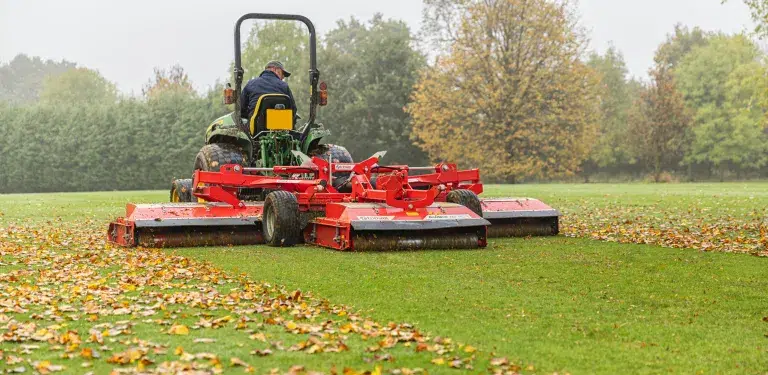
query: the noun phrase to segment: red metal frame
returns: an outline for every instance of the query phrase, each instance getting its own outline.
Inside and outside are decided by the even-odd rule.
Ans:
[[[409,185],[413,187],[433,186],[437,186],[440,191],[440,195],[435,199],[438,201],[445,201],[447,195],[450,191],[458,189],[465,189],[470,190],[479,195],[483,192],[483,186],[480,180],[480,176],[479,169],[462,170],[458,170],[457,165],[449,163],[440,163],[435,166],[435,173],[409,176],[408,181]]]
[[[437,164],[434,174],[415,176],[408,176],[408,166],[378,166],[378,157],[374,156],[359,163],[353,164],[329,164],[326,160],[316,157],[312,159],[313,166],[276,166],[272,168],[272,176],[251,173],[250,169],[235,165],[223,165],[219,172],[195,170],[193,180],[193,195],[210,202],[223,202],[236,207],[245,207],[237,196],[237,191],[241,188],[279,189],[294,193],[302,210],[311,210],[311,206],[322,206],[334,202],[374,202],[385,203],[392,207],[408,210],[427,207],[433,203],[446,189],[465,188],[482,193],[478,170],[458,171],[454,164]],[[333,173],[351,173],[352,193],[339,193],[330,183]],[[375,187],[371,183],[371,174],[391,172],[381,176]],[[282,175],[311,175],[313,178],[286,178]],[[429,190],[418,190],[413,188],[413,184],[420,186],[430,186]],[[465,180],[470,184],[462,184]]]

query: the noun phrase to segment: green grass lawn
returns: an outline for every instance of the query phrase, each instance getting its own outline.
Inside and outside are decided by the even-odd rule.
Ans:
[[[768,259],[744,255],[604,242],[561,236],[554,238],[492,240],[484,250],[363,253],[341,253],[313,247],[269,248],[264,246],[178,249],[175,253],[215,264],[222,269],[313,293],[337,303],[349,305],[380,322],[410,322],[429,334],[452,337],[455,341],[472,344],[485,353],[494,352],[536,372],[607,373],[764,373],[768,368],[768,325],[762,318],[768,316]],[[621,184],[489,186],[487,196],[529,196],[543,199],[571,217],[592,208],[626,210],[627,215],[652,215],[657,211],[682,217],[703,215],[712,220],[722,217],[749,219],[765,211],[768,201],[768,183],[732,183],[724,184],[681,184],[667,185]],[[97,193],[0,195],[0,228],[12,223],[30,225],[56,216],[66,221],[92,220],[105,227],[109,219],[121,213],[125,202],[166,202],[166,192]],[[441,367],[431,372],[461,372]],[[343,360],[360,361],[350,354]]]

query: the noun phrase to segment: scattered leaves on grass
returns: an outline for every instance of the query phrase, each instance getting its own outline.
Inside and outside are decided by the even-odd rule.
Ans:
[[[277,352],[296,352],[309,355],[350,351],[349,340],[373,353],[371,363],[386,364],[391,374],[421,374],[425,370],[397,367],[397,359],[388,351],[394,348],[405,348],[422,354],[426,368],[434,364],[453,368],[472,369],[477,349],[469,345],[459,345],[444,337],[430,338],[408,323],[379,323],[348,309],[298,290],[289,291],[277,285],[255,282],[243,275],[231,275],[210,265],[154,249],[125,249],[106,244],[100,223],[80,225],[59,223],[40,226],[14,225],[0,229],[0,259],[12,267],[0,276],[0,343],[5,345],[0,357],[10,372],[36,371],[43,374],[94,367],[94,373],[110,365],[115,373],[219,373],[228,365],[249,373],[257,370],[249,363]],[[250,350],[251,358],[230,357],[217,346],[217,339],[201,337],[214,330],[228,330],[226,335],[240,335],[243,344],[264,343],[269,347]],[[313,372],[298,365],[285,370],[275,369],[272,373],[309,374]],[[345,374],[382,374],[382,367],[377,365],[371,370],[344,369]],[[66,365],[40,359],[41,353],[51,353],[67,361]],[[185,350],[201,343],[211,352],[197,352]],[[504,369],[503,365],[489,367],[490,372]]]
[[[169,329],[168,333],[170,334],[177,335],[188,335],[189,333],[189,329],[187,326],[183,325],[174,325]]]
[[[232,357],[231,359],[230,357],[230,365],[233,366],[250,367],[247,363],[240,359],[236,357]]]
[[[272,354],[272,350],[268,349],[262,349],[264,350],[257,349],[250,352],[252,354],[260,356],[267,356]]]
[[[198,338],[193,340],[194,343],[214,343],[218,340],[215,339],[209,338]]]
[[[43,375],[64,370],[65,367],[61,365],[57,365],[53,364],[49,361],[37,361],[33,363],[34,369],[39,373]]]
[[[509,360],[507,358],[503,357],[495,357],[497,358],[492,358],[490,362],[492,364],[490,365],[499,366],[507,365],[509,364]]]
[[[690,248],[706,251],[745,253],[760,256],[768,256],[768,226],[766,209],[762,208],[748,213],[728,211],[727,203],[723,203],[723,207],[714,210],[703,204],[699,205],[694,203],[684,209],[662,204],[636,205],[623,205],[619,204],[602,207],[589,200],[584,200],[579,203],[563,209],[565,213],[561,221],[561,232],[567,236],[584,237],[605,241],[624,243],[650,244],[676,248]]]

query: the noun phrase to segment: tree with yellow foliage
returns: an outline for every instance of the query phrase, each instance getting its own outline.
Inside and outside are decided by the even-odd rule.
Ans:
[[[157,68],[154,69],[154,78],[144,85],[142,92],[148,99],[152,100],[166,94],[178,94],[185,96],[194,97],[196,93],[189,79],[187,74],[181,66],[176,64],[168,70]]]
[[[653,80],[641,90],[640,97],[634,104],[629,113],[629,127],[628,132],[632,141],[628,143],[641,164],[652,173],[655,182],[663,182],[662,173],[666,171],[673,171],[679,167],[689,143],[688,131],[691,121],[689,112],[685,105],[682,94],[678,91],[676,82],[668,67],[661,61],[657,60],[657,66],[649,72]]]
[[[448,51],[436,59],[434,66],[424,72],[416,86],[407,110],[413,118],[413,140],[435,160],[453,160],[465,166],[482,167],[484,176],[509,182],[532,178],[550,178],[573,175],[587,156],[597,135],[599,112],[596,75],[581,60],[586,42],[573,13],[573,5],[567,1],[535,0],[426,0],[426,13],[428,30],[436,30]],[[441,33],[438,27],[442,18],[444,26]]]

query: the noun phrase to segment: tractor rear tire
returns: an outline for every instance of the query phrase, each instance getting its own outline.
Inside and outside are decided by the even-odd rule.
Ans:
[[[330,155],[333,163],[353,163],[353,159],[351,155],[348,150],[344,147],[339,145],[328,144],[328,151],[326,151],[325,155],[326,159],[328,155]]]
[[[279,190],[268,194],[265,200],[262,223],[264,238],[268,245],[274,247],[289,247],[295,245],[300,241],[301,231],[301,217],[297,200],[295,195],[287,191]]]
[[[223,165],[228,164],[237,164],[244,167],[247,165],[246,157],[241,149],[235,145],[227,143],[214,143],[205,145],[201,148],[196,157],[194,166],[194,170],[198,170],[218,172]]]
[[[483,216],[481,203],[479,198],[473,191],[465,189],[458,189],[452,191],[447,195],[446,200],[447,202],[460,204],[468,208],[482,218]]]
[[[248,167],[246,157],[240,147],[229,143],[212,143],[206,145],[201,148],[196,157],[194,166],[194,170],[213,171],[217,173],[224,164],[237,164],[244,167]],[[260,194],[260,189],[240,188],[238,194],[238,199],[248,201],[259,200]]]
[[[332,163],[353,163],[353,158],[347,149],[342,146],[332,144],[328,144],[328,150],[323,154],[319,156],[327,160],[329,156]],[[338,191],[343,193],[347,192],[351,192],[351,184],[346,183],[350,176],[350,172],[346,172],[340,173],[338,172],[333,175],[333,180],[332,184]]]
[[[192,179],[176,179],[172,181],[172,186],[170,192],[170,202],[194,202],[192,192]]]

